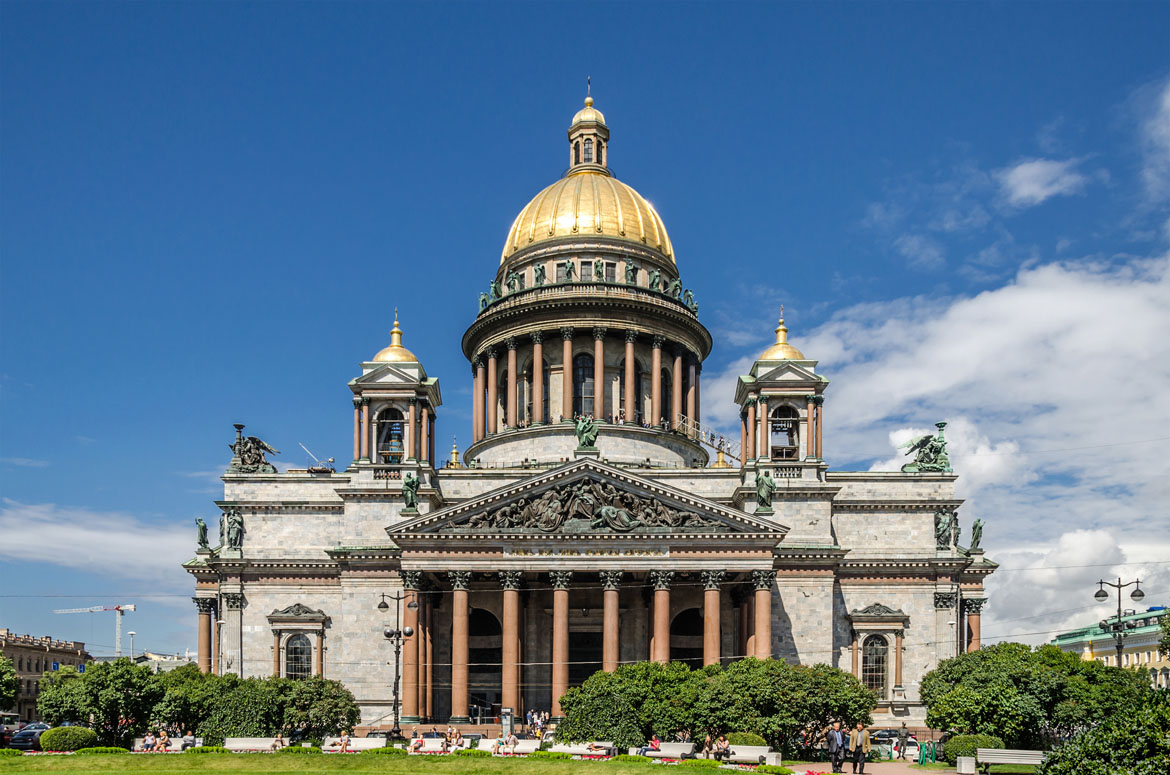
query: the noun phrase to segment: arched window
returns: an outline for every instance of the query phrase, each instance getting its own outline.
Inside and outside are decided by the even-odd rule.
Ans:
[[[665,420],[670,424],[674,420],[671,416],[673,411],[672,407],[673,393],[672,372],[668,367],[661,370],[661,406],[660,411],[662,415],[658,418],[654,418],[655,425]]]
[[[524,376],[526,399],[525,417],[530,422],[549,422],[550,410],[549,402],[550,398],[550,370],[548,360],[543,360],[542,387],[542,402],[543,416],[538,418],[533,415],[534,409],[533,405],[534,397],[533,387],[534,375],[533,368],[535,363],[530,363]]]
[[[592,355],[586,354],[579,354],[573,360],[573,415],[594,415],[594,359]]]
[[[593,159],[593,141],[588,138],[584,140],[584,163],[592,163]]]
[[[626,375],[626,362],[624,357],[619,365],[619,407],[626,422],[641,424],[642,420],[642,405],[643,375],[641,366],[635,358],[634,364],[634,405],[631,409],[626,406],[626,387],[625,383]]]
[[[799,443],[798,435],[799,431],[799,412],[791,406],[783,405],[775,408],[771,413],[770,432],[780,437],[772,436],[769,441],[772,445],[770,449],[772,460],[786,460],[797,459]]]
[[[404,425],[402,412],[394,408],[387,408],[380,413],[378,420],[378,441],[377,452],[380,462],[384,464],[397,464],[402,462],[404,450]]]
[[[303,634],[297,634],[290,637],[286,643],[285,672],[286,677],[295,679],[306,678],[311,675],[312,648],[308,637]]]
[[[580,164],[581,160],[580,155],[581,150],[579,142],[575,142],[573,148],[573,154],[574,156],[573,160],[574,164]]]
[[[604,147],[603,143],[599,140],[597,144],[597,163],[600,165],[604,165]]]
[[[886,699],[888,643],[882,635],[871,635],[864,641],[862,657],[862,683],[869,689],[877,693],[879,699]]]

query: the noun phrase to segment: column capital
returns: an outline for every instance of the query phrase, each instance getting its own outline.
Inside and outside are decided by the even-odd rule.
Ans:
[[[967,613],[980,614],[983,607],[989,601],[985,598],[970,598],[963,600],[964,608]]]
[[[951,609],[955,607],[957,602],[957,593],[953,592],[934,592],[934,607],[941,610],[946,609]]]
[[[604,590],[618,590],[621,580],[623,576],[623,571],[617,570],[600,571],[600,579]]]
[[[574,328],[570,326],[560,327],[560,332],[563,340],[572,340],[574,336]]]
[[[193,597],[192,600],[196,605],[199,614],[209,614],[214,613],[216,600],[213,598],[207,598]]]
[[[649,576],[655,590],[668,590],[675,574],[675,571],[669,570],[662,570],[658,571],[650,571]]]
[[[409,405],[413,407],[419,403],[419,401],[418,397],[413,396],[408,399],[408,401]]]
[[[355,408],[359,408],[362,404],[362,398],[359,396],[355,396],[353,399],[353,403]]]
[[[494,360],[497,359],[497,350],[493,347],[486,350],[485,353],[486,357],[490,360]]]
[[[453,589],[466,591],[469,587],[472,575],[471,571],[448,571],[447,575]]]
[[[754,570],[752,573],[752,581],[753,585],[756,590],[771,590],[776,578],[777,574],[775,570]]]
[[[636,330],[630,329],[625,331],[625,342],[633,343],[637,341],[639,334]]]
[[[660,335],[656,335],[652,337],[651,343],[653,349],[661,349],[666,342],[666,338]]]
[[[561,590],[568,590],[572,578],[573,572],[561,570],[562,571],[549,571],[549,577],[550,583],[554,589]]]
[[[598,326],[593,328],[593,336],[595,340],[602,340],[606,337],[607,333],[607,328]]]
[[[421,571],[406,570],[408,571],[400,571],[399,573],[404,589],[417,591],[421,588],[422,575]]]
[[[743,405],[745,409],[754,406],[759,402],[755,396],[748,396],[745,400]]]
[[[814,404],[818,406],[823,405],[824,401],[824,395],[817,394],[810,397],[810,399]]]
[[[516,570],[498,571],[499,580],[503,590],[519,590],[522,584],[523,578],[523,572]]]
[[[244,596],[239,593],[227,593],[222,595],[224,605],[227,610],[242,610],[244,606],[245,602]]]
[[[543,341],[543,332],[539,331],[535,331],[530,334],[531,340],[534,344],[541,344]]]
[[[360,404],[364,407],[369,405],[370,403],[370,399],[366,397],[361,397],[360,400]]]
[[[727,573],[723,570],[705,570],[701,572],[701,576],[705,590],[719,590]]]
[[[508,337],[505,341],[505,345],[507,350],[512,351],[516,350],[518,346],[516,341],[514,337]]]

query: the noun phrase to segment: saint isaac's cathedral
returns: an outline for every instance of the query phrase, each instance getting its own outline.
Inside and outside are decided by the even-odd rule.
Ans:
[[[297,677],[318,674],[343,681],[361,705],[363,725],[389,727],[394,711],[395,646],[382,632],[396,618],[412,632],[401,647],[399,709],[404,722],[467,723],[507,708],[559,710],[558,697],[593,672],[640,660],[684,661],[695,666],[756,656],[802,664],[827,663],[851,672],[880,696],[876,722],[923,721],[918,682],[940,660],[979,646],[984,577],[996,568],[977,547],[959,547],[953,475],[946,461],[944,432],[917,440],[901,473],[832,471],[822,431],[832,394],[815,358],[790,341],[782,318],[771,344],[735,386],[741,428],[729,439],[703,424],[702,364],[713,348],[663,220],[647,200],[609,170],[610,132],[604,116],[588,98],[568,127],[568,172],[524,203],[506,236],[495,274],[461,342],[474,395],[470,446],[440,463],[434,429],[442,403],[439,383],[405,345],[397,315],[388,346],[364,360],[352,381],[353,460],[340,472],[327,465],[278,473],[264,455],[273,449],[239,431],[224,482],[218,546],[200,528],[200,549],[184,567],[194,579],[200,666],[208,672]]]

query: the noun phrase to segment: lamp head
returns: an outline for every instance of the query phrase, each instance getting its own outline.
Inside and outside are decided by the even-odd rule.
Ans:
[[[1097,601],[1102,602],[1108,599],[1108,593],[1101,587],[1094,595],[1094,597]]]
[[[1138,585],[1131,594],[1131,599],[1135,601],[1135,602],[1139,602],[1144,599],[1145,595]]]
[[[414,629],[409,626],[405,626],[402,631],[402,635],[407,638],[411,637],[414,633]]]
[[[398,630],[388,627],[384,629],[383,634],[385,638],[390,639],[394,639],[399,635]]]
[[[381,596],[382,598],[377,607],[378,610],[384,613],[389,610],[389,606],[386,600],[386,595],[383,593]]]

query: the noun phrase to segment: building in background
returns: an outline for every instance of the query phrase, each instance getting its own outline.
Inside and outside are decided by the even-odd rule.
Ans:
[[[196,660],[187,654],[161,654],[147,651],[135,654],[131,659],[137,665],[146,666],[154,673],[168,672],[188,664],[195,664]],[[98,656],[93,661],[100,662],[113,662],[119,659],[129,658],[126,656],[118,657],[112,656]]]
[[[942,430],[916,439],[902,472],[832,471],[822,429],[832,401],[817,361],[789,342],[781,311],[774,341],[720,401],[736,401],[741,423],[727,436],[703,422],[702,370],[715,342],[699,318],[696,292],[684,286],[684,263],[654,206],[610,170],[610,129],[589,98],[567,129],[568,170],[519,209],[498,259],[485,259],[485,291],[459,309],[446,308],[445,276],[467,267],[436,265],[433,284],[401,292],[424,297],[433,315],[467,313],[471,320],[460,344],[469,366],[471,445],[441,464],[433,426],[442,403],[439,384],[405,345],[396,315],[388,346],[363,363],[352,381],[353,460],[343,472],[326,465],[278,472],[264,455],[275,450],[239,426],[216,518],[200,527],[200,549],[184,567],[194,580],[200,667],[222,674],[336,677],[355,693],[366,726],[388,726],[394,709],[394,651],[382,628],[396,623],[412,628],[402,652],[400,709],[407,724],[497,716],[501,708],[559,710],[559,697],[593,672],[640,660],[707,665],[756,655],[803,665],[826,663],[851,672],[879,695],[875,723],[924,722],[918,681],[941,660],[979,646],[985,579],[996,567],[978,547],[982,526],[961,546],[956,497]],[[393,284],[362,298],[385,306]],[[731,185],[702,193],[711,198],[737,195]],[[381,604],[385,596],[402,593],[408,605]],[[467,174],[499,175],[497,168]]]
[[[17,697],[15,706],[6,710],[16,713],[21,721],[31,721],[40,719],[35,708],[40,681],[46,672],[51,672],[68,665],[81,668],[92,659],[84,647],[84,643],[72,641],[58,641],[46,636],[16,635],[5,628],[0,630],[0,653],[13,661],[17,679]]]
[[[1121,658],[1119,663],[1115,640],[1110,632],[1104,629],[1099,622],[1090,626],[1060,634],[1051,642],[1063,651],[1078,654],[1085,660],[1097,660],[1107,665],[1135,668],[1148,672],[1152,686],[1159,688],[1170,688],[1170,658],[1160,654],[1158,647],[1161,636],[1161,622],[1163,617],[1170,615],[1170,611],[1164,606],[1153,606],[1142,612],[1128,610],[1123,613],[1122,620],[1127,626],[1132,622],[1132,628],[1126,630]],[[1102,621],[1116,621],[1116,615]]]

